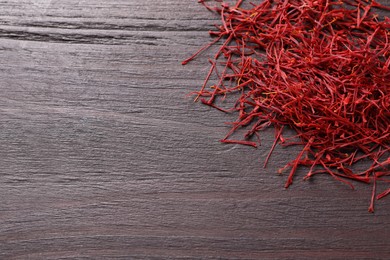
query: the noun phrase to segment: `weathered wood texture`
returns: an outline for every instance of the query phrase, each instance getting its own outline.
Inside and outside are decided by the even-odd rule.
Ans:
[[[312,181],[303,183],[299,174],[290,190],[282,188],[286,177],[277,175],[277,170],[298,153],[295,149],[276,149],[267,170],[261,166],[273,140],[272,130],[263,134],[263,146],[257,150],[234,145],[223,145],[217,141],[228,131],[223,123],[234,118],[192,102],[184,96],[200,86],[207,70],[205,59],[196,60],[185,68],[179,63],[210,39],[207,32],[214,25],[213,16],[195,1],[171,0],[1,0],[0,8],[0,259],[124,259],[165,258],[318,259],[390,259],[390,198],[379,202],[375,214],[367,213],[371,186],[357,185],[355,192],[326,176],[319,176]]]

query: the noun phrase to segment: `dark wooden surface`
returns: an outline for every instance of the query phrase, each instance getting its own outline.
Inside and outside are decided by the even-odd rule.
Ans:
[[[390,259],[390,198],[377,203],[377,210],[373,215],[367,212],[371,187],[358,184],[354,192],[327,176],[320,176],[309,182],[302,182],[303,172],[295,178],[294,185],[286,191],[283,187],[286,176],[279,176],[276,170],[298,153],[297,149],[276,149],[267,169],[261,168],[273,140],[273,130],[262,134],[263,146],[258,149],[218,143],[228,129],[222,124],[235,118],[192,102],[186,94],[199,88],[207,71],[206,59],[200,59],[183,68],[180,62],[210,40],[207,31],[212,28],[214,17],[195,1],[184,0],[1,0],[0,8],[0,259],[148,259],[152,258],[293,259]]]

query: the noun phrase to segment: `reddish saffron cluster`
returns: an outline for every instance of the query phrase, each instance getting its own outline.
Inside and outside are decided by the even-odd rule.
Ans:
[[[287,188],[292,182],[298,166],[308,166],[307,179],[316,174],[325,173],[353,187],[349,179],[372,184],[373,190],[369,211],[373,212],[374,200],[383,198],[390,193],[390,188],[376,192],[376,185],[380,182],[388,187],[390,172],[389,168],[390,162],[390,19],[386,17],[377,17],[372,8],[390,9],[372,0],[315,0],[266,0],[259,3],[246,3],[242,0],[238,0],[234,5],[221,0],[200,1],[205,7],[220,16],[222,22],[209,34],[216,38],[188,59],[184,61],[183,65],[195,58],[198,54],[214,44],[220,45],[212,60],[209,72],[201,89],[195,95],[202,103],[228,113],[237,113],[238,118],[232,125],[231,131],[220,141],[227,143],[234,143],[258,147],[260,131],[272,125],[275,129],[275,140],[269,155],[277,144],[286,145],[302,145],[303,149],[296,158],[282,169],[291,169],[285,185]],[[230,109],[221,108],[218,101],[223,100],[228,94],[237,100]],[[283,131],[286,127],[295,130],[299,143],[295,139],[283,137]],[[246,129],[246,133],[242,140],[233,139],[232,135],[240,128]],[[352,166],[361,161],[367,168],[359,171]],[[212,85],[208,84],[212,75],[218,78]],[[265,161],[266,166],[269,157]]]

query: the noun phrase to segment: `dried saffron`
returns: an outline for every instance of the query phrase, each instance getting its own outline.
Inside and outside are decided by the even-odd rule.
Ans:
[[[347,0],[341,1],[319,0],[266,0],[256,4],[239,0],[233,5],[221,0],[199,0],[207,9],[219,15],[222,21],[210,35],[216,39],[182,63],[185,65],[213,44],[221,44],[211,61],[211,68],[200,91],[196,92],[196,100],[200,99],[202,103],[227,113],[237,113],[238,117],[232,124],[232,130],[220,141],[257,147],[258,142],[252,139],[259,136],[258,132],[272,125],[275,129],[275,141],[264,165],[268,162],[269,157],[277,144],[286,146],[300,144],[304,147],[297,157],[282,169],[291,168],[285,187],[291,186],[297,167],[304,166],[309,168],[305,180],[317,174],[325,173],[353,187],[351,180],[373,184],[373,189],[369,211],[373,212],[375,199],[381,199],[390,193],[390,187],[376,196],[379,183],[389,185],[390,122],[390,18],[377,16],[372,8],[390,9],[373,0]],[[237,98],[231,109],[220,108],[218,104],[218,96],[223,98],[228,95]],[[283,136],[283,130],[289,128],[295,130],[299,143]],[[232,139],[232,134],[240,128],[248,129],[242,140]],[[358,171],[352,167],[359,162],[364,162],[366,169]],[[212,73],[218,78],[215,84],[208,86]]]

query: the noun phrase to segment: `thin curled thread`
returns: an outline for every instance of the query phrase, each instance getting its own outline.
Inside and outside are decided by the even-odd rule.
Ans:
[[[374,1],[346,1],[342,2],[317,1],[315,7],[312,1],[294,0],[296,1],[264,1],[250,9],[239,8],[244,1],[237,1],[233,8],[221,0],[219,6],[212,7],[204,1],[199,1],[210,10],[220,14],[222,25],[210,34],[220,40],[225,39],[222,46],[214,56],[215,61],[210,61],[216,70],[216,64],[219,57],[224,57],[226,61],[220,63],[224,68],[222,75],[218,75],[218,84],[212,85],[211,89],[204,88],[211,77],[208,75],[202,88],[196,95],[201,98],[202,103],[225,112],[235,111],[239,113],[238,121],[232,122],[232,129],[221,141],[227,143],[235,143],[256,147],[257,143],[249,140],[254,135],[258,136],[257,132],[269,126],[266,122],[270,123],[278,129],[288,126],[296,130],[305,147],[295,160],[286,165],[283,169],[292,167],[286,184],[287,188],[291,183],[297,167],[301,165],[311,167],[305,179],[324,172],[354,188],[347,178],[376,185],[377,181],[388,183],[389,170],[389,158],[385,159],[390,150],[389,146],[390,88],[388,80],[390,76],[388,68],[390,63],[389,34],[390,23],[388,18],[380,22],[371,11],[371,6],[390,10]],[[242,94],[231,109],[224,109],[215,104],[216,97],[233,93]],[[245,135],[245,140],[230,140],[229,137],[240,128],[245,128],[258,118],[258,122]],[[374,163],[363,172],[354,173],[349,167],[357,162],[369,159]],[[292,145],[296,143],[284,139],[281,131],[275,135],[275,141],[266,160],[265,165],[276,144]],[[389,194],[389,190],[386,190],[375,197],[379,200]],[[236,82],[232,87],[227,87],[223,81]],[[323,167],[325,171],[314,169],[318,165]],[[373,199],[368,210],[373,212]],[[382,171],[382,175],[376,175],[378,170]],[[374,185],[372,199],[376,192]],[[185,62],[196,57],[197,53]],[[345,9],[345,5],[349,5],[350,9]],[[208,47],[218,41],[213,41]]]

